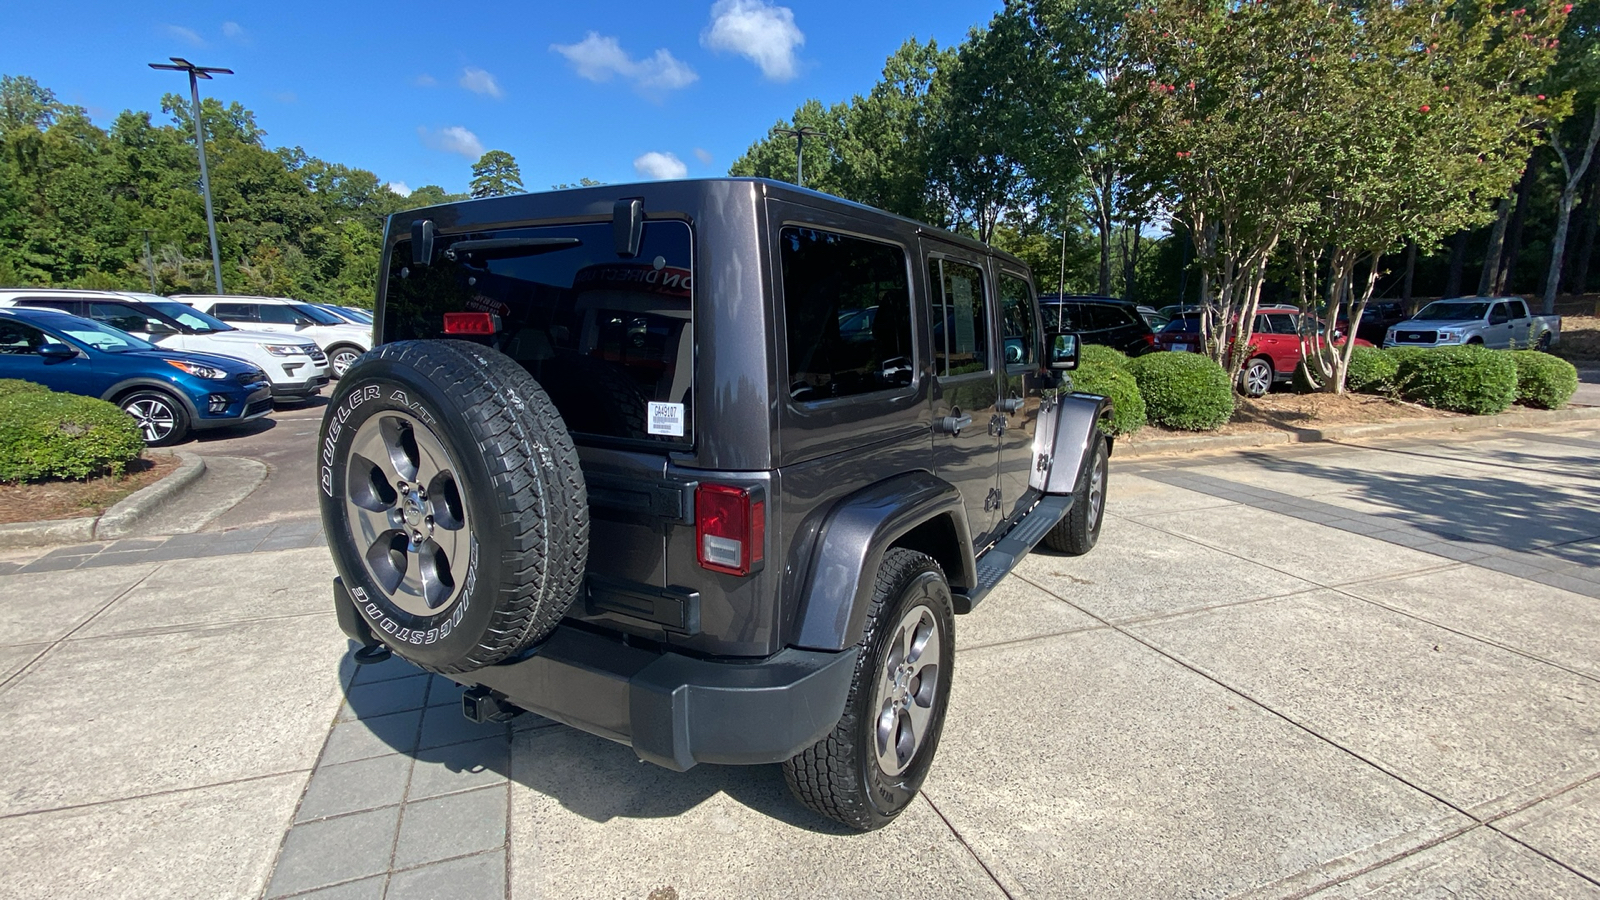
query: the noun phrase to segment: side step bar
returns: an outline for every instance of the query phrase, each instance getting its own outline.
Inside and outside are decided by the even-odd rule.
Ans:
[[[977,587],[962,593],[956,593],[953,598],[956,613],[966,613],[978,604],[1069,512],[1073,503],[1072,494],[1060,495],[1046,495],[1000,540],[977,559]]]

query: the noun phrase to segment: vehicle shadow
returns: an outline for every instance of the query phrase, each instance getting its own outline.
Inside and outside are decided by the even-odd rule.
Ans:
[[[778,765],[728,766],[701,764],[681,774],[640,760],[630,748],[528,712],[504,725],[480,725],[467,720],[461,712],[460,688],[441,676],[430,676],[395,656],[381,664],[383,682],[364,679],[352,656],[357,646],[352,643],[340,666],[340,680],[350,711],[371,737],[421,763],[440,766],[463,778],[490,771],[554,800],[565,809],[590,820],[673,818],[722,794],[757,813],[798,828],[824,834],[848,834],[853,832],[802,807],[790,794]],[[425,708],[395,712],[395,696],[412,691]],[[426,692],[412,687],[425,680]],[[373,690],[385,684],[395,686],[390,690]]]
[[[278,423],[270,415],[237,425],[214,428],[192,433],[191,442],[197,444],[205,444],[218,441],[248,437],[268,432],[277,427]]]

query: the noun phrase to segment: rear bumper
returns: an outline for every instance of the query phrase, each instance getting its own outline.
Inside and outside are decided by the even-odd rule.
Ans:
[[[765,764],[781,762],[812,746],[833,729],[841,717],[854,672],[856,648],[837,653],[788,648],[767,658],[749,660],[704,659],[628,646],[617,639],[563,624],[548,639],[513,660],[452,677],[461,683],[483,686],[512,705],[631,746],[640,759],[682,772],[698,764]],[[374,641],[366,621],[336,578],[333,593],[340,629],[361,644]]]

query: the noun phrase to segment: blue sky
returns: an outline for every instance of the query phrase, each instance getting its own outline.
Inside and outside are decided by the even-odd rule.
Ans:
[[[0,21],[0,73],[32,76],[65,101],[84,106],[99,125],[126,108],[158,112],[161,94],[188,90],[182,74],[150,70],[145,64],[180,55],[200,65],[233,67],[237,74],[202,83],[203,93],[253,109],[271,147],[299,145],[320,158],[372,170],[385,180],[413,187],[429,183],[464,191],[480,149],[505,149],[516,157],[530,191],[587,177],[614,183],[666,176],[719,174],[775,121],[812,96],[829,104],[869,90],[880,74],[884,58],[911,35],[952,45],[999,9],[1000,0],[953,0],[945,3],[734,0],[686,2],[423,4],[289,1],[234,5],[168,2],[15,3]]]

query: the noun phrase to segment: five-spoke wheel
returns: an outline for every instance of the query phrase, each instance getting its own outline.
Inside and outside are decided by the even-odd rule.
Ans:
[[[120,405],[135,421],[145,442],[150,446],[164,446],[180,442],[186,435],[189,427],[186,412],[177,400],[163,392],[154,390],[141,390],[122,398]]]
[[[406,413],[390,410],[363,421],[349,448],[345,501],[351,535],[373,580],[395,606],[416,616],[436,615],[458,598],[471,544],[471,535],[455,466],[441,442],[418,419]]]
[[[884,774],[898,776],[906,770],[928,733],[941,677],[941,647],[939,623],[927,607],[917,606],[906,612],[889,641],[888,652],[882,662],[872,708],[877,710],[874,740],[875,757]]]

